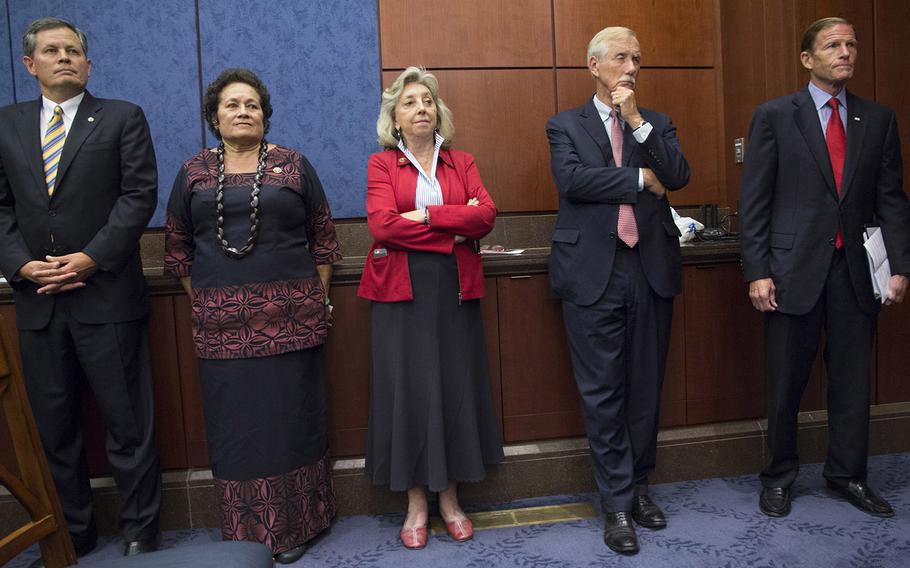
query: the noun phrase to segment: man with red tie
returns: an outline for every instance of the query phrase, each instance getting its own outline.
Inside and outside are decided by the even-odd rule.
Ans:
[[[869,372],[873,337],[881,302],[874,295],[862,240],[866,224],[881,226],[892,272],[884,304],[902,302],[910,273],[910,204],[902,188],[902,171],[898,132],[894,111],[851,94],[844,88],[854,72],[858,44],[852,24],[840,18],[823,18],[810,25],[802,40],[800,60],[809,73],[809,85],[799,92],[764,103],[753,114],[745,160],[740,197],[742,261],[751,301],[756,309],[765,313],[769,386],[768,436],[769,460],[761,475],[760,510],[771,517],[783,517],[790,513],[790,488],[798,473],[797,422],[800,400],[808,380],[823,328],[828,382],[828,453],[823,472],[829,488],[866,513],[883,518],[895,515],[889,504],[872,490],[866,482],[869,412]]]

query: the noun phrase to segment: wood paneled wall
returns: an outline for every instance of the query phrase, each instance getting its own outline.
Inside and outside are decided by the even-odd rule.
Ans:
[[[671,196],[674,206],[708,204],[737,208],[741,166],[734,163],[733,140],[746,137],[752,112],[762,101],[796,91],[808,81],[797,55],[803,30],[815,19],[836,14],[854,23],[860,43],[857,70],[849,88],[855,93],[895,108],[901,125],[905,167],[910,159],[910,61],[900,50],[910,24],[910,3],[903,0],[502,0],[493,3],[480,0],[379,0],[381,62],[385,87],[408,65],[426,66],[440,78],[441,94],[455,113],[456,146],[475,155],[485,184],[502,212],[542,212],[555,210],[559,204],[550,173],[545,123],[554,113],[583,104],[595,89],[585,65],[586,44],[595,33],[608,25],[623,25],[637,31],[644,57],[637,96],[642,105],[672,115],[694,176],[687,188]]]
[[[387,87],[404,67],[416,65],[430,69],[439,77],[441,96],[455,113],[456,147],[475,154],[483,180],[501,212],[540,212],[557,210],[559,200],[551,177],[545,129],[546,119],[560,111],[581,105],[594,93],[594,84],[585,66],[585,54],[590,37],[607,25],[625,25],[636,30],[642,45],[644,61],[639,90],[641,104],[670,114],[676,119],[682,144],[696,172],[688,189],[673,196],[674,205],[716,203],[724,192],[717,148],[721,133],[720,86],[716,63],[719,58],[719,13],[715,0],[668,0],[630,3],[613,0],[505,0],[498,2],[429,0],[422,2],[403,0],[380,0],[380,35],[383,84]],[[697,37],[700,41],[678,41],[686,36]]]
[[[910,84],[910,60],[904,57],[901,45],[910,29],[910,3],[903,0],[739,0],[734,2],[720,1],[723,86],[723,109],[725,120],[723,161],[727,184],[725,204],[735,208],[739,194],[741,166],[733,164],[733,138],[747,137],[749,122],[755,106],[763,101],[793,92],[807,85],[808,77],[799,60],[799,48],[804,31],[815,19],[831,16],[843,17],[854,25],[858,40],[858,58],[854,76],[847,88],[859,96],[877,101],[895,110],[902,129],[902,144],[905,178],[910,167],[910,99],[907,94]]]

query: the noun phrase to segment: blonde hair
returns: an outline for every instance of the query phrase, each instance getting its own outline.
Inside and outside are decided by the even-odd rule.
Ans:
[[[613,41],[628,37],[636,37],[635,32],[628,28],[617,26],[605,28],[596,34],[589,42],[585,64],[587,66],[593,56],[599,61],[604,57],[608,50],[608,44]]]
[[[404,70],[396,79],[391,86],[383,91],[379,116],[377,120],[377,141],[383,148],[390,149],[397,148],[400,135],[394,126],[395,122],[394,116],[395,108],[404,89],[408,84],[418,83],[424,86],[429,90],[437,109],[437,130],[445,140],[442,145],[443,150],[451,147],[454,128],[451,111],[438,95],[438,82],[435,76],[425,69],[412,66]]]

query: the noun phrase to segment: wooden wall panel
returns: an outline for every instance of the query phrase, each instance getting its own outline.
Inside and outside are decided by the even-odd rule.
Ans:
[[[498,277],[500,337],[504,426],[504,438],[506,442],[584,435],[579,398],[572,371],[570,357],[565,338],[560,301],[549,298],[549,280],[547,275]]]
[[[742,419],[761,416],[765,414],[765,345],[762,315],[753,308],[748,298],[738,263],[712,265],[684,267],[684,288],[686,339],[687,423],[693,424]]]
[[[549,67],[553,66],[552,43],[548,40],[552,35],[550,0],[502,0],[494,2],[483,0],[426,0],[419,2],[404,0],[380,0],[379,11],[380,19],[381,63],[384,69],[402,69],[413,64],[430,68],[531,67]]]
[[[682,190],[671,194],[670,199],[674,206],[718,203],[722,197],[719,178],[720,143],[718,139],[718,123],[720,112],[715,85],[716,73],[713,69],[642,69],[636,90],[637,98],[641,105],[670,115],[674,121],[683,151],[690,165],[692,175],[688,186]],[[558,106],[561,111],[584,104],[594,93],[594,83],[588,70],[561,70],[557,71],[557,88]]]
[[[879,404],[905,401],[910,401],[910,380],[908,380],[908,369],[910,369],[910,323],[910,303],[906,298],[902,304],[889,306],[882,309],[879,318],[877,341],[877,397],[873,400]]]
[[[329,425],[329,448],[333,456],[364,455],[366,448],[366,432],[368,419],[370,384],[370,302],[356,297],[357,285],[333,286],[331,293],[335,322],[326,344],[326,390]]]
[[[733,145],[736,138],[748,139],[748,130],[754,109],[766,99],[765,84],[765,34],[762,0],[748,0],[737,2],[720,2],[722,29],[722,56],[724,131],[718,147],[721,158],[721,169],[726,180],[725,191],[721,192],[718,202],[737,210],[741,182],[742,164],[736,164]]]
[[[686,424],[686,384],[685,351],[686,347],[685,336],[685,303],[682,297],[677,297],[674,302],[672,326],[667,365],[662,391],[661,404],[660,427],[682,426]]]
[[[499,347],[500,343],[498,317],[498,293],[497,280],[494,276],[484,279],[485,294],[481,302],[481,307],[490,378],[490,383],[493,401],[499,421],[500,431],[502,431],[503,416],[502,409],[502,388],[500,354]]]
[[[634,2],[619,0],[554,0],[556,65],[560,67],[585,67],[587,46],[591,38],[600,30],[609,26],[625,26],[635,31],[641,45],[643,62],[646,66],[665,67],[710,67],[715,65],[715,51],[714,40],[719,22],[714,0],[649,0]]]
[[[181,399],[183,410],[183,423],[188,467],[195,468],[208,467],[209,464],[202,393],[197,360],[192,335],[190,299],[184,294],[173,295],[177,348],[177,356],[181,379]]]
[[[765,87],[763,100],[767,100],[794,92],[806,84],[809,79],[799,60],[799,45],[804,28],[796,24],[796,3],[789,0],[764,0],[764,12],[765,66],[764,71]],[[739,45],[734,49],[743,49]]]
[[[558,198],[549,168],[549,150],[545,133],[546,120],[555,112],[553,73],[549,70],[496,70],[444,71],[434,71],[440,82],[440,95],[454,113],[455,132],[454,147],[474,154],[481,177],[500,212],[551,211],[558,208]],[[383,82],[386,87],[397,77],[398,72],[384,72]]]
[[[896,112],[900,131],[904,171],[904,190],[910,192],[910,113],[910,61],[905,52],[906,39],[910,28],[910,3],[905,0],[875,0],[875,89],[877,101],[891,108]],[[860,38],[860,50],[868,51],[867,41]]]
[[[156,429],[159,445],[162,470],[188,468],[184,430],[183,408],[173,300],[172,296],[156,296],[151,297],[150,317],[148,322],[151,364],[154,383]]]

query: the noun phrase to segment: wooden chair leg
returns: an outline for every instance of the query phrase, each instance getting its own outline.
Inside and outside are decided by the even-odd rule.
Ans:
[[[41,553],[47,568],[60,568],[76,564],[76,556],[42,446],[26,392],[21,368],[17,355],[17,343],[11,331],[11,324],[0,314],[0,407],[2,411],[0,417],[6,424],[11,436],[15,463],[0,463],[0,481],[27,511],[30,521],[0,540],[0,567],[37,541],[40,545]],[[18,473],[10,468],[17,467]]]

